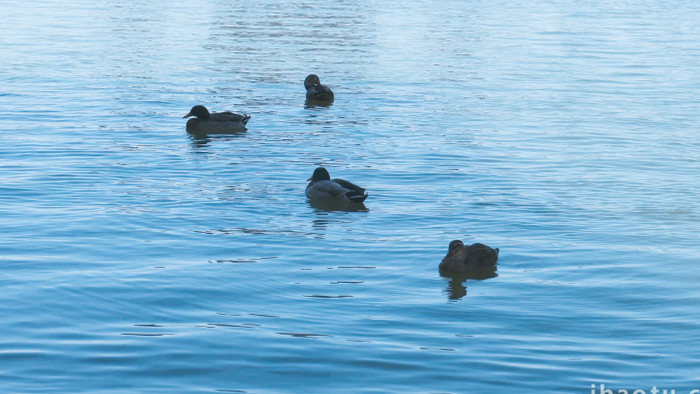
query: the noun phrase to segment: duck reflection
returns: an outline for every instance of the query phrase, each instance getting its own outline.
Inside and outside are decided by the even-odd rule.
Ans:
[[[224,141],[229,141],[238,138],[242,137],[246,133],[243,131],[235,133],[223,134],[215,134],[192,131],[193,130],[187,130],[188,135],[191,141],[192,147],[197,148],[203,148],[208,146],[211,142],[215,140]]]
[[[314,200],[307,200],[308,204],[318,212],[334,212],[338,211],[349,212],[367,212],[370,210],[362,203],[348,203],[340,201]]]
[[[353,223],[360,218],[356,214],[352,214],[352,212],[366,212],[369,210],[362,204],[353,204],[350,206],[344,206],[324,205],[323,203],[313,202],[308,202],[314,210],[315,217],[311,224],[314,230],[322,231],[317,234],[317,238],[325,238],[325,233],[328,228],[338,224],[345,225]]]
[[[498,275],[495,269],[467,273],[461,272],[450,272],[440,271],[440,276],[448,280],[448,284],[446,290],[449,300],[458,300],[467,295],[467,288],[465,283],[468,279],[475,280],[483,280],[499,276]]]
[[[306,99],[305,101],[304,108],[306,109],[310,109],[319,107],[323,108],[324,107],[330,107],[334,104],[331,102],[320,102],[313,100]]]
[[[317,230],[326,230],[328,226],[332,221],[326,218],[320,219],[322,218],[316,218],[318,219],[314,219],[312,223],[312,227]],[[325,236],[319,234],[319,238],[325,238]]]

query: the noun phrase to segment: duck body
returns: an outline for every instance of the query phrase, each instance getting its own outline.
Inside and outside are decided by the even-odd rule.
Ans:
[[[492,270],[496,269],[499,252],[499,248],[492,248],[481,243],[477,243],[467,246],[460,240],[455,240],[450,242],[447,255],[443,259],[439,266],[440,271],[451,272],[470,272]]]
[[[330,88],[326,86],[321,84],[318,76],[314,74],[309,74],[304,81],[304,85],[306,89],[306,100],[311,102],[324,103],[331,103],[334,99],[334,94]]]
[[[196,105],[182,118],[195,117],[188,120],[186,124],[187,130],[195,133],[216,134],[222,134],[242,131],[246,131],[246,125],[251,116],[247,114],[237,114],[229,111],[225,112],[211,113],[203,105]]]
[[[319,202],[340,203],[346,204],[351,203],[362,203],[368,196],[365,189],[351,182],[339,178],[331,179],[327,170],[322,167],[318,167],[314,172],[311,178],[307,179],[310,181],[306,188],[305,193],[308,199]]]

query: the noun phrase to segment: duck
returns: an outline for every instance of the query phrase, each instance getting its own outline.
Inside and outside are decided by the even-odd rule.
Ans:
[[[228,133],[246,130],[246,125],[251,116],[247,114],[238,114],[227,111],[227,112],[210,113],[206,107],[202,105],[196,105],[191,108],[189,113],[182,118],[186,118],[194,116],[194,118],[187,120],[186,127],[188,131],[199,133],[214,134]]]
[[[313,201],[322,202],[348,204],[348,203],[361,204],[368,196],[365,189],[348,181],[339,178],[331,179],[328,171],[323,167],[319,167],[314,170],[312,177],[306,180],[310,181],[306,188],[305,193],[308,199]]]
[[[310,74],[305,78],[304,83],[307,92],[306,95],[306,100],[313,102],[324,102],[329,103],[334,100],[334,94],[330,88],[326,86],[321,84],[319,77],[315,74]]]
[[[499,248],[492,248],[486,245],[479,243],[475,243],[467,246],[460,240],[454,240],[450,242],[447,255],[442,260],[439,266],[440,271],[453,272],[470,272],[492,270],[496,269],[499,252]]]

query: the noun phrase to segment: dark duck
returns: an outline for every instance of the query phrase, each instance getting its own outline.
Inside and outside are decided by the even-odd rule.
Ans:
[[[182,118],[195,117],[188,120],[186,124],[187,130],[195,133],[212,134],[220,134],[244,131],[246,130],[246,125],[251,116],[247,114],[237,114],[229,111],[225,112],[210,113],[206,107],[202,105],[196,105]]]
[[[334,94],[330,88],[326,86],[321,84],[319,77],[315,74],[310,74],[305,78],[304,85],[306,89],[306,98],[307,102],[320,103],[331,103],[334,99]]]
[[[467,246],[460,240],[453,240],[449,245],[447,254],[442,260],[439,266],[440,272],[461,272],[459,273],[492,270],[496,269],[499,252],[499,248],[492,248],[486,245],[479,243],[475,243]]]

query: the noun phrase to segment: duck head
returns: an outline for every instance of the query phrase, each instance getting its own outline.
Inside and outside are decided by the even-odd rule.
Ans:
[[[307,91],[310,87],[317,85],[320,85],[320,81],[319,77],[315,74],[310,74],[305,78],[304,85]]]
[[[448,264],[452,262],[463,262],[466,258],[466,250],[465,246],[461,240],[454,240],[450,242],[448,248],[448,252],[444,259],[443,257],[442,263]]]
[[[197,117],[198,119],[207,120],[210,118],[210,114],[206,107],[202,105],[196,105],[192,107],[190,111],[187,115],[183,116],[183,118],[185,118],[193,116]]]
[[[314,170],[314,171],[312,175],[313,176],[306,180],[310,181],[317,182],[325,180],[329,180],[331,179],[328,171],[323,167],[319,167]]]

